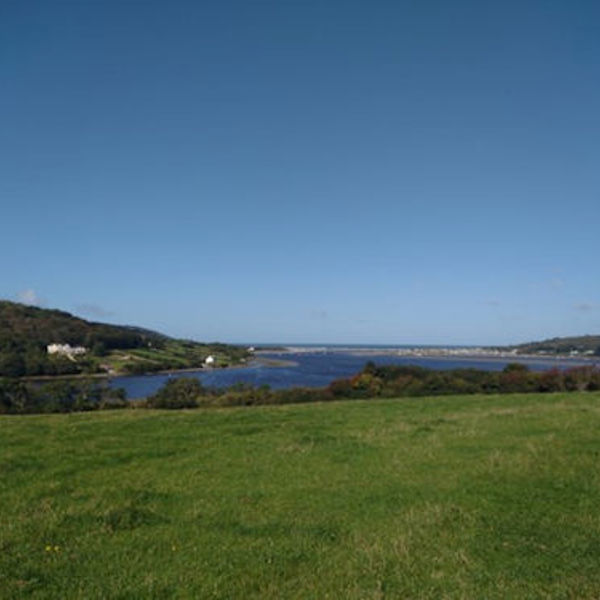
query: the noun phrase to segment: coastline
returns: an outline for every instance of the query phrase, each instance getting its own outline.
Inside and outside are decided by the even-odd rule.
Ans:
[[[135,374],[122,372],[81,374],[26,376],[18,379],[34,383],[39,382],[74,380],[108,380],[120,378],[180,375],[187,373],[212,372],[264,367],[269,368],[293,368],[298,366],[298,362],[280,356],[309,353],[334,354],[348,354],[365,358],[365,360],[374,359],[378,356],[390,356],[421,359],[426,358],[434,358],[440,360],[452,360],[461,359],[466,361],[493,362],[506,362],[537,361],[548,364],[549,368],[558,363],[570,363],[574,366],[600,365],[600,356],[572,355],[525,354],[470,348],[414,348],[330,346],[298,347],[291,346],[276,350],[257,350],[250,362],[219,367],[208,367],[204,366],[175,369],[166,369]]]
[[[384,346],[380,347],[340,346],[323,346],[310,347],[306,346],[289,346],[275,352],[271,351],[256,351],[268,354],[291,354],[314,353],[330,354],[341,353],[367,357],[390,356],[413,358],[459,359],[479,361],[495,361],[502,362],[506,361],[533,360],[550,363],[557,362],[566,362],[600,364],[600,356],[580,354],[551,354],[529,353],[518,353],[511,351],[500,351],[483,348],[471,348],[459,347],[453,348],[435,347],[411,348]]]
[[[23,381],[38,382],[44,382],[56,380],[103,379],[107,379],[129,377],[143,377],[157,375],[173,375],[185,373],[208,372],[226,370],[231,370],[263,366],[268,367],[290,367],[298,365],[294,361],[286,360],[271,359],[261,357],[253,359],[249,362],[241,364],[229,365],[222,367],[208,367],[204,366],[175,369],[166,369],[142,373],[108,372],[84,374],[84,373],[60,375],[51,375],[25,376],[18,379]]]

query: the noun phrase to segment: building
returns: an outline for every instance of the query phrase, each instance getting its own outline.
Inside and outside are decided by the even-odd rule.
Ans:
[[[62,355],[70,357],[77,355],[81,355],[87,353],[87,348],[80,346],[72,346],[69,344],[62,344],[55,343],[47,345],[47,354],[55,354]]]

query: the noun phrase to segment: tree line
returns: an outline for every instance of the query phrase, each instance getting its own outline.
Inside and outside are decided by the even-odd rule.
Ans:
[[[600,390],[600,368],[589,366],[534,372],[519,363],[508,364],[500,373],[475,369],[434,370],[416,366],[378,366],[369,361],[361,372],[352,377],[335,380],[324,388],[297,388],[274,390],[266,386],[257,387],[242,383],[225,388],[206,387],[197,378],[183,377],[171,379],[154,394],[145,399],[128,402],[123,390],[116,390],[96,381],[58,381],[42,384],[34,384],[16,380],[0,380],[0,413],[12,414],[79,411],[126,407],[179,409],[186,408],[291,404],[330,401],[336,400],[476,394],[541,393]]]
[[[245,384],[239,384],[224,389],[206,388],[197,379],[183,378],[169,380],[157,393],[144,400],[144,406],[155,408],[191,408],[205,406],[239,406],[317,402],[344,399],[360,399],[469,394],[540,393],[571,391],[591,391],[600,390],[600,369],[593,367],[576,367],[564,370],[556,369],[540,372],[532,372],[525,364],[511,363],[500,372],[471,369],[435,370],[417,366],[378,366],[370,361],[360,373],[352,377],[335,380],[324,388],[297,388],[273,390],[267,386],[255,387]]]
[[[129,406],[124,389],[119,388],[111,388],[104,382],[89,380],[67,380],[53,381],[41,384],[26,383],[21,380],[0,379],[0,413],[7,414],[66,413],[107,409],[124,408]]]

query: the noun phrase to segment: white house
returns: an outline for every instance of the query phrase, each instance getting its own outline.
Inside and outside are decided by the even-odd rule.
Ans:
[[[70,357],[77,355],[85,354],[88,350],[84,347],[80,346],[75,346],[73,347],[68,344],[62,344],[55,343],[47,345],[47,354],[55,354],[64,355]]]
[[[210,355],[204,360],[205,365],[210,366],[214,364],[215,360],[213,356],[211,355]]]

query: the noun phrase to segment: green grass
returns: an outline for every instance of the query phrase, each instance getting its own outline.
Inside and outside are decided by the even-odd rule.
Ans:
[[[102,364],[117,372],[126,372],[129,365],[136,364],[140,368],[145,367],[150,371],[158,369],[165,370],[199,368],[203,366],[206,358],[210,355],[215,359],[214,367],[233,364],[243,364],[239,361],[245,358],[245,351],[235,350],[230,346],[228,352],[210,345],[183,342],[176,340],[169,340],[162,348],[139,348],[123,350],[112,350],[105,356],[97,358],[93,357],[94,364]]]
[[[474,396],[369,401],[276,407],[169,412],[133,410],[87,414],[0,417],[0,598],[301,598],[305,599],[448,598],[600,598],[600,397],[599,393],[550,395]]]

